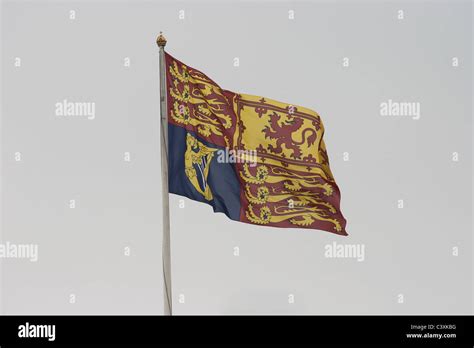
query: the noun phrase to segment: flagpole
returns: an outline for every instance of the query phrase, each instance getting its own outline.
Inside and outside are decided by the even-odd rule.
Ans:
[[[159,65],[160,87],[160,121],[161,164],[162,184],[162,259],[163,269],[164,291],[164,315],[172,315],[172,297],[171,274],[170,230],[169,201],[168,172],[168,140],[167,99],[166,76],[166,72],[165,53],[164,49],[167,41],[161,32],[156,41],[159,48]]]

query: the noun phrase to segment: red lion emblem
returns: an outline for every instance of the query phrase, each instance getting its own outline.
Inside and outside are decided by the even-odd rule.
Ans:
[[[287,115],[287,119],[283,121],[282,125],[279,124],[280,116],[274,111],[270,116],[270,126],[266,126],[264,129],[265,138],[276,139],[276,146],[269,144],[267,149],[276,154],[283,154],[283,150],[282,145],[284,144],[288,150],[292,150],[291,157],[295,159],[300,159],[302,154],[300,147],[303,144],[307,142],[308,146],[310,146],[314,144],[317,138],[317,134],[316,130],[309,128],[304,129],[302,133],[302,137],[301,141],[296,141],[292,139],[292,134],[300,129],[304,122],[302,118]]]

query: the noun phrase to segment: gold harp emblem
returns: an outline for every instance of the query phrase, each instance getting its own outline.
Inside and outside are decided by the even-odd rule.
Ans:
[[[212,200],[213,196],[207,181],[210,168],[210,164],[217,149],[210,148],[206,146],[189,133],[188,132],[186,139],[185,166],[185,171],[186,175],[196,190],[203,195],[206,200]]]

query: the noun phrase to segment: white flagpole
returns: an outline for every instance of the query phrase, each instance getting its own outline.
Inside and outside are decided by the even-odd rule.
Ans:
[[[162,213],[163,217],[162,230],[162,257],[163,269],[164,291],[164,315],[172,315],[172,297],[171,274],[170,230],[169,203],[168,170],[168,120],[166,77],[166,72],[165,53],[164,48],[167,41],[161,32],[156,41],[159,48],[159,64],[160,86],[160,105],[161,113],[160,132],[161,152],[162,196]]]

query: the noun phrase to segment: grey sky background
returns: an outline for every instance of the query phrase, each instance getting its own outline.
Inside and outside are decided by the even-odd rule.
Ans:
[[[2,314],[161,314],[163,310],[161,267],[161,193],[160,188],[158,50],[154,40],[161,29],[168,40],[167,51],[179,60],[206,73],[222,87],[237,92],[259,95],[314,109],[322,116],[331,168],[342,193],[341,208],[348,222],[348,238],[314,230],[265,228],[231,221],[206,205],[176,196],[170,196],[174,314],[472,314],[473,293],[472,234],[472,3],[468,1],[180,1],[3,1],[1,23],[2,49],[1,242],[38,244],[39,261],[8,258],[0,259],[0,309]],[[64,100],[95,103],[95,118],[55,116],[55,104]],[[389,100],[415,103],[421,106],[420,119],[380,115],[380,104]],[[325,246],[333,243],[365,246],[365,260],[325,257]],[[130,152],[131,162],[124,161],[124,152]],[[234,58],[239,57],[240,67],[233,67]],[[22,161],[15,161],[16,152],[21,152]],[[349,67],[343,67],[344,57],[349,58]],[[70,199],[75,200],[75,209],[69,209]],[[460,61],[457,67],[452,66],[454,56]],[[15,66],[16,57],[21,59],[21,66]],[[131,66],[123,66],[128,56]],[[396,18],[403,9],[404,19]],[[291,21],[288,10],[295,11]]]

